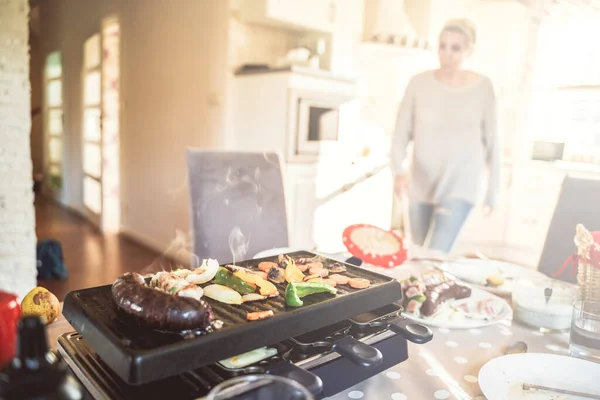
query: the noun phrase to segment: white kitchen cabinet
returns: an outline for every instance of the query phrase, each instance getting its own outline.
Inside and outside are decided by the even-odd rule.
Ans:
[[[502,188],[498,205],[491,217],[484,217],[480,208],[474,211],[465,225],[458,242],[455,252],[459,254],[478,250],[490,257],[503,259],[530,267],[536,267],[543,248],[550,222],[552,218],[565,173],[557,169],[551,164],[530,162],[514,166],[510,175],[507,169],[503,171]]]
[[[239,9],[242,20],[251,23],[278,27],[290,30],[305,31],[313,31],[327,33],[333,32],[339,6],[339,0],[241,0]]]
[[[317,169],[312,165],[291,164],[286,167],[285,183],[288,217],[288,225],[290,234],[289,239],[290,246],[294,248],[300,248],[308,250],[315,249],[317,246],[313,236],[313,222],[312,217],[317,206]]]
[[[313,219],[314,223],[313,233],[318,249],[327,252],[337,252],[345,250],[342,239],[342,235],[345,228],[353,224],[366,223],[386,229],[390,229],[392,206],[392,182],[390,170],[386,168],[378,173],[362,182],[357,184],[329,201],[318,205],[314,213]]]
[[[537,265],[546,237],[549,225],[553,215],[565,173],[555,168],[552,164],[530,162],[527,166],[515,167],[515,175],[511,193],[511,205],[506,237],[506,247],[522,250],[532,255],[528,257],[533,266]]]
[[[348,183],[345,189],[340,189],[337,183],[331,186],[328,196],[321,184],[322,169],[304,165],[289,165],[286,170],[286,190],[290,230],[290,246],[296,248],[315,249],[328,252],[339,252],[345,249],[342,240],[342,233],[347,226],[358,223],[365,223],[375,225],[385,229],[389,229],[392,204],[392,182],[389,168],[384,169],[357,184]],[[361,175],[356,175],[354,179],[359,179]]]

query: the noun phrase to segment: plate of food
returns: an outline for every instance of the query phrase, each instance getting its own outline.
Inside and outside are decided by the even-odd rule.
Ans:
[[[510,317],[512,313],[512,309],[506,301],[484,290],[474,288],[470,285],[460,281],[450,274],[440,270],[430,270],[418,276],[413,275],[401,281],[403,294],[404,315],[425,325],[456,329],[468,329],[491,325]]]
[[[479,289],[483,289],[492,293],[503,296],[510,295],[513,290],[515,281],[520,278],[538,278],[543,275],[539,272],[511,263],[493,260],[473,259],[464,259],[444,262],[439,268],[468,283]]]
[[[600,364],[563,355],[534,353],[508,355],[492,359],[481,368],[478,378],[482,392],[488,400],[581,400],[593,398],[600,398],[600,387],[597,381],[600,374]]]

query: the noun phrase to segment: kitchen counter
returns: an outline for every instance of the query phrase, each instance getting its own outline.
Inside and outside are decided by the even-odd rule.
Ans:
[[[234,74],[239,77],[262,74],[279,73],[293,73],[328,79],[351,83],[355,83],[357,79],[350,77],[336,74],[328,70],[318,69],[303,66],[291,65],[286,65],[288,66],[257,68],[251,68],[245,69],[241,67],[237,69]]]

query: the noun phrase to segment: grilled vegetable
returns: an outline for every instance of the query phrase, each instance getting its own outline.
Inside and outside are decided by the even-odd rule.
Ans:
[[[246,303],[247,302],[263,300],[267,298],[267,296],[256,293],[251,293],[242,296],[242,302]]]
[[[232,289],[241,294],[245,294],[254,293],[257,288],[253,285],[248,283],[241,279],[237,276],[234,276],[231,272],[224,268],[220,267],[215,277],[214,282],[215,284],[222,285],[226,286]]]
[[[274,296],[278,295],[278,291],[276,287],[272,283],[265,280],[256,274],[240,269],[234,273],[234,276],[239,278],[245,282],[249,284],[258,286],[260,289],[260,294],[266,296]]]
[[[205,296],[220,302],[228,304],[242,304],[243,300],[241,295],[236,291],[226,286],[218,284],[212,284],[204,287],[204,294]]]
[[[268,272],[267,275],[268,279],[273,282],[278,283],[284,283],[285,281],[285,271],[281,268],[277,266],[273,266]]]
[[[304,257],[300,257],[300,258],[295,259],[296,264],[298,265],[303,264],[303,265],[315,261],[315,260],[314,256],[313,258]]]
[[[224,267],[233,273],[234,273],[241,270],[246,272],[250,274],[256,275],[266,280],[267,278],[267,273],[263,271],[251,269],[243,267],[232,265],[227,265]]]
[[[419,294],[406,300],[404,306],[407,312],[413,314],[417,314],[426,299],[426,298],[423,294]]]
[[[198,268],[192,271],[184,277],[189,283],[197,285],[202,284],[208,282],[214,278],[218,271],[219,267],[218,261],[214,259],[203,259],[202,265]]]
[[[278,257],[278,263],[281,268],[286,268],[286,267],[291,260],[292,262],[291,258],[287,257],[286,255],[280,254]]]
[[[348,269],[345,266],[339,263],[333,263],[329,268],[329,272],[333,273],[337,273],[344,272]]]
[[[268,280],[268,276],[267,272],[259,271],[255,271],[252,273],[254,273],[260,277],[265,280]]]
[[[300,271],[293,260],[289,259],[285,271],[285,278],[288,283],[297,282],[302,282],[304,278],[304,274]]]
[[[486,278],[486,282],[488,286],[497,287],[502,286],[504,283],[504,279],[502,276],[498,275],[491,275]]]
[[[278,264],[274,262],[265,261],[258,263],[258,269],[264,272],[268,272],[271,268],[278,265]]]
[[[253,364],[276,355],[278,352],[276,348],[271,348],[264,347],[257,349],[241,354],[235,356],[219,362],[219,363],[227,368],[233,369],[242,368]]]
[[[287,286],[285,294],[285,299],[286,305],[293,307],[298,307],[303,305],[303,301],[300,299],[309,295],[319,293],[330,293],[334,294],[338,291],[335,288],[327,284],[322,283],[318,283],[302,282],[296,283],[292,282]]]
[[[247,320],[249,321],[253,321],[260,320],[272,317],[274,314],[272,310],[266,310],[268,311],[264,311],[252,312],[247,314]]]
[[[321,262],[317,261],[313,261],[306,264],[307,265],[309,269],[316,268],[323,268],[323,264]]]
[[[313,279],[320,278],[321,278],[321,275],[317,273],[316,274],[312,274],[308,275],[303,278],[304,281],[309,281]]]
[[[317,278],[313,278],[306,281],[306,282],[321,283],[323,282],[323,278],[319,277],[315,277]]]
[[[172,272],[161,271],[155,274],[150,281],[150,287],[163,291],[167,293],[183,297],[188,297],[200,300],[203,295],[203,291],[201,287],[191,284],[185,279]]]

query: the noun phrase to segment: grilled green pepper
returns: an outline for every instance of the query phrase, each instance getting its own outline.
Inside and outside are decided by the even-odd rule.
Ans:
[[[286,305],[293,307],[298,307],[303,305],[302,297],[313,294],[326,292],[334,294],[338,291],[333,286],[324,283],[302,282],[292,282],[286,287],[285,298]]]
[[[248,294],[256,292],[256,287],[233,275],[230,271],[220,266],[214,279],[214,283],[226,286],[232,289],[241,294]]]

